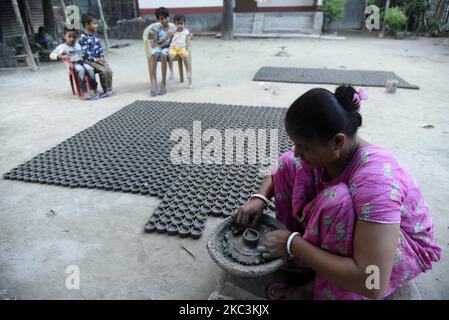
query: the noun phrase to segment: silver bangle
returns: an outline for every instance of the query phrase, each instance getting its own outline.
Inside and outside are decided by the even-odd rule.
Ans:
[[[294,237],[299,235],[300,237],[300,233],[298,232],[293,232],[289,237],[287,243],[287,251],[290,257],[294,256],[293,255],[291,251],[291,245],[292,241],[294,238]]]

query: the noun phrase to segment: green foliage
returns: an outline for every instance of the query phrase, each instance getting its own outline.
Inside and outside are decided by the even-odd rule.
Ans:
[[[331,22],[339,20],[343,18],[345,11],[345,0],[325,0],[325,1],[322,7],[321,6],[322,11],[328,14],[328,17]]]
[[[405,26],[407,22],[407,17],[401,8],[397,7],[393,7],[388,10],[385,16],[385,22],[389,27],[395,31],[397,31],[402,30]]]
[[[441,19],[435,18],[430,18],[428,21],[428,32],[430,36],[434,36],[435,37],[437,36],[449,27],[449,23],[444,23]]]

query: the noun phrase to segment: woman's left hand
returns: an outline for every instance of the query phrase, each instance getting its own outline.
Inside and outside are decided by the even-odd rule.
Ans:
[[[265,240],[262,245],[258,247],[258,251],[261,252],[263,257],[267,259],[272,259],[288,255],[287,249],[286,247],[288,239],[291,234],[291,232],[287,230],[277,230],[270,232],[265,235]]]

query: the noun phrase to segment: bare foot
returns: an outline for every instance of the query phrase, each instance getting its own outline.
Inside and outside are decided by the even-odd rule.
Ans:
[[[173,80],[174,78],[174,72],[172,71],[170,71],[169,78],[169,80]]]

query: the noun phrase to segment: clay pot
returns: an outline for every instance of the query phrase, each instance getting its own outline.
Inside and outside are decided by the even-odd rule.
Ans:
[[[166,232],[167,226],[168,226],[166,222],[159,221],[156,225],[156,230],[158,233],[162,233]]]
[[[196,213],[194,212],[188,211],[190,212],[186,212],[184,216],[186,220],[187,219],[190,219],[195,220],[196,216]]]
[[[204,201],[204,205],[206,205],[212,207],[214,204],[214,200],[209,199],[205,199]]]
[[[194,225],[194,227],[198,228],[202,228],[200,229],[204,228],[206,223],[205,220],[197,220],[199,219],[195,220]]]
[[[178,232],[178,225],[173,224],[169,224],[166,230],[167,230],[167,234],[170,235],[176,235]]]
[[[175,217],[177,216],[173,217],[172,216],[171,223],[172,225],[176,225],[178,226],[182,224],[183,220],[183,218],[179,217]]]
[[[201,212],[199,212],[199,214],[198,212],[196,216],[197,220],[199,220],[206,221],[208,216],[208,214]]]
[[[164,223],[167,223],[171,221],[171,216],[166,214],[165,214],[160,217],[160,221]]]
[[[235,211],[229,208],[224,208],[222,212],[222,213],[224,217],[228,217],[233,216],[234,212]]]
[[[190,232],[190,227],[184,226],[186,225],[182,225],[178,227],[178,233],[180,237],[185,237],[189,236]]]
[[[156,229],[156,222],[150,220],[150,221],[147,222],[144,226],[145,233],[146,232],[151,233],[155,231]]]
[[[183,211],[176,211],[174,215],[176,217],[178,217],[182,219],[184,218],[185,212]]]
[[[248,228],[244,231],[243,235],[243,239],[246,245],[247,245],[250,247],[257,247],[260,237],[259,233],[257,230],[249,228]]]
[[[165,213],[164,209],[160,207],[158,207],[154,210],[153,214],[156,214],[161,215]]]
[[[224,210],[220,207],[214,206],[211,211],[211,214],[216,217],[220,217],[222,214],[222,210]]]
[[[210,214],[211,210],[211,207],[207,205],[203,205],[200,210],[200,212],[206,214],[206,215]]]
[[[191,238],[195,239],[199,239],[201,236],[203,232],[203,230],[201,228],[193,227],[190,230],[190,234]]]
[[[182,223],[182,225],[191,228],[189,227],[193,226],[194,222],[194,220],[189,218],[185,218]]]
[[[216,200],[215,202],[215,206],[222,209],[225,207],[225,202],[221,200]]]

